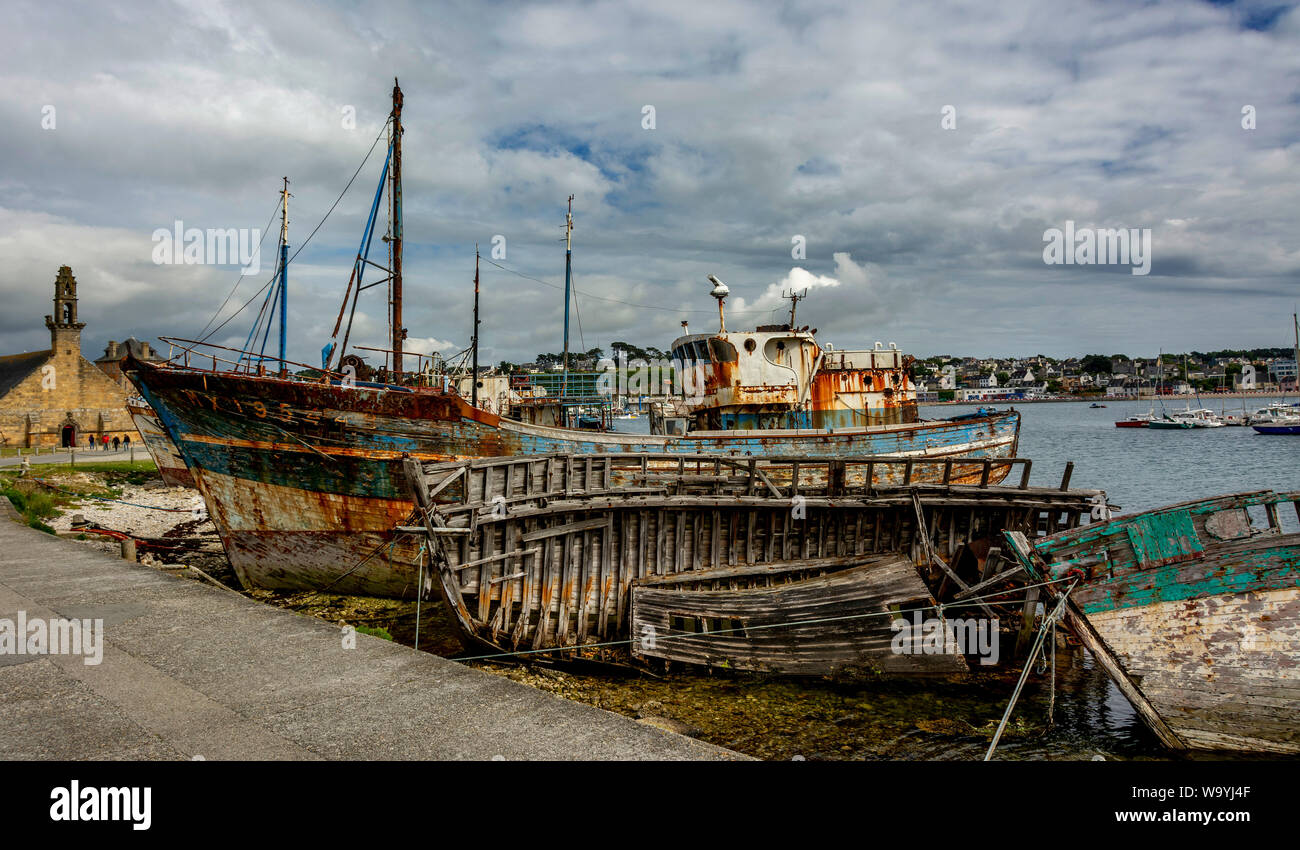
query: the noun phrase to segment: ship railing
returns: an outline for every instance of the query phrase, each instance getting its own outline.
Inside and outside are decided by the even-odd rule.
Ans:
[[[235,373],[262,376],[270,375],[292,380],[326,383],[356,381],[355,377],[320,367],[263,355],[259,353],[220,345],[213,343],[166,336],[158,338],[169,345],[167,364],[197,371],[216,373]],[[311,376],[300,375],[290,371],[290,367],[311,371]],[[217,351],[233,353],[239,357],[233,360],[219,355]],[[267,362],[279,364],[279,369],[265,367]]]

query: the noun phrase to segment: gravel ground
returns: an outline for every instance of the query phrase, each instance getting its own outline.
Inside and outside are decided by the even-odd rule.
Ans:
[[[189,488],[167,487],[156,484],[122,487],[120,501],[102,501],[86,498],[77,506],[71,508],[48,522],[59,533],[71,531],[74,518],[78,515],[102,527],[130,534],[138,537],[159,538],[181,523],[207,517],[204,502],[198,491]],[[210,520],[205,522],[196,530],[202,532],[216,532]],[[157,508],[172,509],[166,511]]]

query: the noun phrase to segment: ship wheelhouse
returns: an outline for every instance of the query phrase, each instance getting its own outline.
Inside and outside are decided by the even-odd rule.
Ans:
[[[813,333],[787,325],[765,325],[752,332],[725,332],[687,335],[673,341],[671,355],[681,374],[674,411],[651,418],[654,433],[681,433],[685,430],[708,431],[852,428],[918,422],[915,391],[910,374],[911,359],[891,344],[887,349],[879,342],[872,350],[838,351],[831,346],[820,347]]]

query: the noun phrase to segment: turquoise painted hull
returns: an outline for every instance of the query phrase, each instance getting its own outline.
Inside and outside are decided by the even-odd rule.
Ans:
[[[1105,644],[1099,650],[1112,656],[1119,674],[1158,718],[1146,718],[1170,745],[1196,749],[1300,753],[1300,534],[1284,532],[1279,511],[1300,496],[1263,491],[1190,502],[1090,525],[1033,542],[1034,558],[1022,559],[1035,578],[1059,581],[1058,591],[1075,582],[1069,601]],[[1269,527],[1254,528],[1247,509],[1264,509]]]

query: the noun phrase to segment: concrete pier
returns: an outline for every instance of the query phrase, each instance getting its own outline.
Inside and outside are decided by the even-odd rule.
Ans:
[[[357,634],[354,648],[345,648],[342,629],[314,618],[266,606],[230,592],[126,562],[18,524],[0,513],[0,619],[77,618],[104,620],[102,663],[87,666],[84,655],[0,654],[0,759],[144,760],[159,759],[481,759],[530,760],[739,759],[743,756],[381,639]]]

